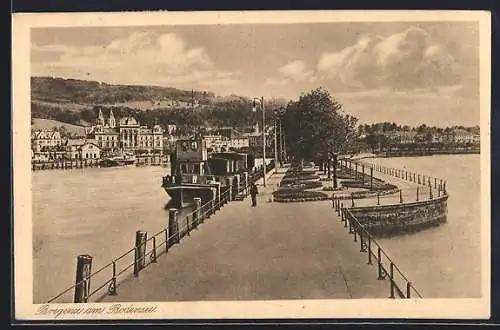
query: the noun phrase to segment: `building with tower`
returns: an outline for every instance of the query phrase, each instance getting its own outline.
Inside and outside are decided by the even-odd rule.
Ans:
[[[103,150],[110,151],[121,151],[138,153],[139,152],[149,152],[162,153],[163,149],[163,139],[164,131],[158,124],[152,127],[142,126],[134,117],[130,116],[123,117],[118,120],[114,117],[112,109],[106,122],[101,108],[95,125],[91,127],[87,130],[87,139],[91,140],[95,140],[95,144]]]

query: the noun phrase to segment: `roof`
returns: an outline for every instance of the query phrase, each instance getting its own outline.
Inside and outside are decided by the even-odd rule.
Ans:
[[[85,144],[86,142],[85,140],[77,139],[68,139],[66,143],[67,146],[81,146]]]

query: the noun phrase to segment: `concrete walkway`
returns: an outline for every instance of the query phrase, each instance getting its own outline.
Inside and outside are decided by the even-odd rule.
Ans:
[[[310,299],[381,298],[387,298],[389,291],[387,281],[377,280],[377,265],[367,265],[367,254],[360,252],[359,240],[356,244],[333,210],[331,201],[298,203],[273,203],[268,201],[270,195],[283,176],[286,169],[282,169],[270,178],[266,188],[260,186],[257,207],[251,207],[249,199],[231,202],[174,247],[166,254],[160,256],[157,264],[152,264],[142,271],[138,278],[129,278],[118,286],[118,295],[105,297],[102,302],[157,301],[245,300]]]

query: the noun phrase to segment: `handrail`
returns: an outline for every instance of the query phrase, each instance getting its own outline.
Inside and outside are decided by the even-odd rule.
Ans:
[[[446,180],[426,174],[413,172],[403,168],[390,167],[378,164],[375,164],[360,160],[346,160],[353,164],[357,164],[369,168],[373,168],[374,171],[408,181],[424,185],[432,185],[437,189],[438,184],[443,187],[443,190],[446,191]],[[349,166],[348,168],[352,170]]]
[[[91,297],[108,285],[108,292],[103,295],[112,294],[116,294],[117,282],[117,278],[131,268],[149,257],[151,260],[154,255],[154,261],[160,255],[167,252],[167,248],[160,253],[157,251],[160,247],[168,245],[173,239],[179,237],[179,241],[183,237],[191,232],[195,228],[189,225],[189,218],[194,219],[195,215],[199,211],[201,219],[205,219],[209,216],[213,214],[229,201],[231,186],[228,189],[212,199],[201,205],[199,210],[194,210],[185,215],[182,219],[178,220],[182,225],[178,227],[178,231],[166,237],[165,237],[166,229],[162,229],[146,240],[141,244],[147,248],[149,242],[154,246],[140,258],[136,258],[137,247],[135,246],[92,273],[86,278],[72,285],[48,300],[47,303],[51,303],[78,286],[87,283],[98,274],[109,268],[112,268],[112,275],[95,289],[84,296],[85,302]],[[245,192],[245,196],[248,196],[249,188],[264,175],[263,168],[249,174],[247,185],[240,187],[238,193]],[[117,262],[134,253],[134,260],[130,264],[124,265],[120,271],[115,270]],[[267,173],[274,168],[274,161],[266,166]],[[157,244],[157,239],[160,235],[164,239]],[[152,261],[144,265],[144,267],[148,266]],[[196,219],[199,223],[200,218]]]
[[[372,266],[374,257],[377,263],[379,280],[386,279],[389,275],[390,287],[390,293],[389,298],[395,298],[395,291],[397,291],[397,295],[401,298],[409,299],[415,295],[419,298],[424,298],[409,279],[404,275],[402,271],[395,263],[392,259],[384,250],[374,237],[358,220],[352,213],[350,209],[344,206],[342,202],[338,199],[334,199],[334,211],[337,212],[340,217],[340,221],[344,223],[344,227],[349,230],[349,233],[353,234],[355,242],[360,241],[360,252],[368,252],[368,264]],[[402,288],[395,279],[395,276],[396,272],[404,282],[405,288]],[[389,264],[389,268],[383,263],[384,258]],[[375,250],[372,246],[375,245]]]

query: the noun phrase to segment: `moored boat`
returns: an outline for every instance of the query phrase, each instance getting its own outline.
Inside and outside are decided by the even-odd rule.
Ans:
[[[230,152],[213,154],[209,157],[206,146],[206,141],[201,137],[196,137],[189,139],[178,140],[176,144],[176,151],[171,156],[171,174],[163,177],[162,186],[173,201],[176,207],[181,208],[193,205],[195,197],[200,197],[203,204],[230,189],[237,191],[241,186],[243,182],[241,174],[247,170],[247,155]]]

